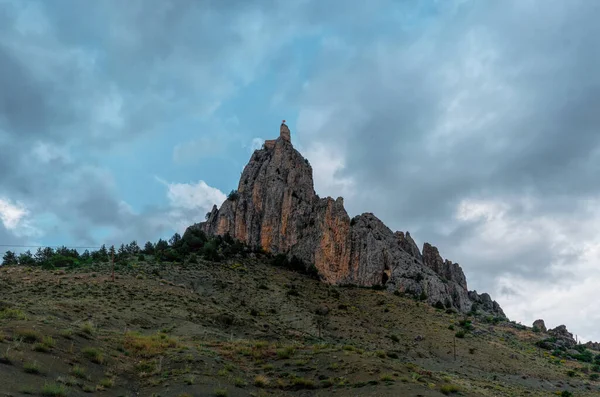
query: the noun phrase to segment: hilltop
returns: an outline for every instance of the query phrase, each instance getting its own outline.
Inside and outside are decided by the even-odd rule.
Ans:
[[[330,285],[288,268],[289,262],[221,241],[205,241],[206,251],[199,252],[200,257],[216,254],[214,262],[188,255],[180,262],[162,262],[162,254],[120,257],[115,282],[111,281],[111,265],[107,262],[69,269],[49,270],[21,266],[0,268],[0,289],[4,292],[0,304],[0,391],[9,396],[39,395],[100,396],[256,396],[281,395],[314,396],[335,394],[342,396],[439,396],[446,395],[481,396],[548,395],[555,392],[578,396],[596,396],[600,391],[597,373],[600,356],[584,349],[592,362],[567,358],[567,349],[551,351],[537,346],[550,335],[483,313],[466,315],[447,309],[437,309],[417,299],[372,288]]]

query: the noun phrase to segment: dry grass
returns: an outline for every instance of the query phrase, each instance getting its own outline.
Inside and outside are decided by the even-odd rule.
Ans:
[[[137,332],[129,332],[125,334],[123,342],[123,347],[127,350],[140,357],[148,358],[163,354],[169,349],[178,347],[178,341],[174,338],[168,336],[168,335],[160,333],[151,335],[142,335]]]

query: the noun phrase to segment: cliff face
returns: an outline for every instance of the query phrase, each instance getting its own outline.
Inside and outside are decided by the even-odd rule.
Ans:
[[[290,257],[294,255],[308,264],[314,264],[324,281],[333,284],[355,284],[363,286],[384,285],[390,290],[396,290],[424,297],[432,304],[441,304],[466,312],[471,309],[473,299],[478,300],[480,296],[472,291],[470,299],[465,277],[459,265],[442,259],[436,248],[426,243],[422,255],[409,233],[393,232],[371,213],[366,213],[350,219],[343,205],[343,199],[321,198],[314,191],[312,167],[291,144],[289,129],[282,123],[280,138],[265,142],[263,149],[255,151],[243,172],[235,195],[226,200],[220,208],[214,207],[205,222],[191,226],[188,230],[199,229],[210,235],[229,235],[252,246],[259,246],[271,253],[284,253]],[[504,315],[498,305],[495,313]]]

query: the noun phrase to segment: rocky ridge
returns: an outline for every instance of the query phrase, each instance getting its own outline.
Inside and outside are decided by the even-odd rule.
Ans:
[[[316,267],[323,281],[333,284],[355,284],[361,286],[384,286],[388,290],[417,296],[433,305],[455,308],[461,312],[468,312],[475,308],[505,318],[502,308],[487,294],[479,294],[475,291],[468,291],[466,277],[459,265],[441,257],[437,248],[425,242],[421,252],[409,233],[393,232],[372,213],[364,213],[351,219],[344,208],[343,198],[320,198],[314,191],[312,166],[292,145],[289,128],[282,123],[279,139],[265,141],[263,148],[253,153],[241,176],[238,187],[218,209],[215,205],[205,221],[189,227],[182,238],[201,231],[209,235],[228,235],[253,247],[259,247],[274,254],[282,253]]]

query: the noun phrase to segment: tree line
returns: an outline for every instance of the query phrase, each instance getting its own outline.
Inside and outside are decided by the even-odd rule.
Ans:
[[[193,253],[211,261],[217,261],[235,254],[246,254],[250,251],[248,247],[228,236],[222,236],[209,237],[202,231],[187,232],[184,239],[179,233],[175,233],[168,241],[161,238],[156,243],[146,242],[143,248],[138,245],[137,241],[133,241],[128,244],[122,244],[118,247],[102,245],[98,250],[86,250],[81,253],[77,250],[63,246],[56,248],[49,247],[39,248],[34,254],[29,250],[18,254],[12,251],[6,251],[2,259],[2,266],[26,266],[39,267],[47,269],[66,267],[76,267],[112,261],[113,256],[115,263],[120,263],[134,256],[138,256],[138,260],[145,260],[145,255],[151,255],[159,262],[175,262],[182,261],[189,255]]]

